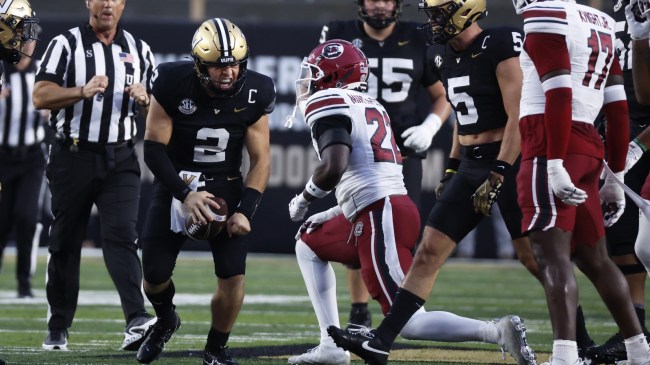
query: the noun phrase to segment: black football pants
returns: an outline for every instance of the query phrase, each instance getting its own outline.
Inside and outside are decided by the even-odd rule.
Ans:
[[[125,318],[135,313],[144,311],[144,299],[141,291],[142,277],[141,263],[137,255],[136,234],[140,187],[140,167],[133,148],[129,144],[118,147],[105,147],[101,150],[89,150],[80,148],[77,152],[70,151],[69,147],[56,143],[52,147],[46,173],[52,195],[52,210],[54,217],[50,234],[46,289],[49,306],[48,328],[70,328],[78,302],[81,249],[93,203],[97,206],[102,230],[104,261],[119,294]]]

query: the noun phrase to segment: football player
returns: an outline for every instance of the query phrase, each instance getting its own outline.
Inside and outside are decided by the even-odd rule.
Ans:
[[[302,220],[311,201],[323,197],[336,187],[337,206],[307,219],[297,237],[296,254],[321,328],[321,340],[319,346],[302,355],[291,357],[288,361],[293,364],[323,363],[328,364],[349,364],[349,355],[341,349],[336,348],[332,339],[327,336],[327,326],[338,326],[334,276],[329,261],[360,266],[363,279],[372,297],[380,303],[384,315],[390,309],[397,291],[412,263],[411,250],[417,240],[420,223],[419,214],[413,203],[406,195],[401,170],[402,157],[396,146],[391,121],[384,107],[375,99],[354,89],[363,87],[368,73],[367,62],[362,52],[352,44],[343,40],[330,40],[315,48],[302,65],[303,74],[297,82],[298,103],[312,132],[313,142],[321,161],[304,190],[291,201],[289,208],[292,221]],[[534,354],[526,344],[525,330],[518,316],[507,316],[493,323],[460,317],[448,312],[425,312],[421,307],[400,331],[403,338],[439,341],[478,341],[499,344],[521,364],[528,364],[524,357],[534,358]],[[366,326],[350,330],[364,332]],[[367,361],[374,361],[367,357],[362,357]]]
[[[615,46],[623,73],[624,85],[629,111],[630,140],[626,162],[625,184],[638,194],[650,170],[650,154],[644,153],[650,145],[640,133],[647,130],[644,134],[650,136],[650,107],[640,104],[637,100],[634,89],[636,85],[644,85],[643,82],[633,82],[632,62],[638,59],[632,56],[633,44],[648,46],[648,42],[634,40],[648,37],[647,32],[637,28],[647,27],[650,21],[638,22],[632,17],[633,24],[629,27],[626,21],[626,7],[632,8],[628,0],[613,0],[613,17],[616,22],[616,39]],[[641,227],[646,221],[639,216],[639,207],[627,196],[624,212],[616,223],[605,229],[609,255],[624,275],[628,283],[635,311],[646,337],[650,335],[645,324],[645,295],[646,269],[635,252],[635,242],[643,237]],[[625,360],[627,356],[622,334],[617,332],[601,345],[589,349],[587,355],[595,363],[611,363]],[[644,250],[644,245],[639,245],[640,249]]]
[[[629,115],[620,64],[614,54],[615,22],[610,16],[596,9],[569,1],[514,0],[515,9],[523,16],[525,37],[521,60],[524,77],[520,114],[522,161],[518,175],[519,199],[523,214],[522,229],[527,230],[534,247],[546,295],[553,332],[552,365],[582,364],[587,362],[579,359],[575,335],[575,312],[569,309],[577,305],[578,291],[572,260],[594,285],[618,325],[623,337],[629,364],[650,364],[650,349],[638,320],[624,276],[607,254],[604,226],[613,225],[623,213],[625,202],[623,190],[609,174],[599,191],[599,180],[605,149],[593,123],[602,107],[608,122],[606,136],[608,164],[616,177],[622,182],[629,139]],[[604,220],[600,202],[604,202]]]
[[[205,364],[238,364],[226,351],[226,344],[243,302],[246,253],[245,236],[251,231],[251,221],[267,184],[270,171],[270,155],[268,117],[275,107],[275,87],[270,77],[246,69],[249,53],[248,43],[240,28],[227,19],[213,18],[202,23],[194,34],[191,51],[193,61],[181,61],[159,65],[154,81],[151,104],[147,119],[144,147],[145,161],[155,176],[152,199],[145,221],[141,240],[143,252],[144,289],[159,319],[150,329],[137,355],[137,361],[148,363],[157,358],[166,343],[181,324],[173,303],[175,287],[171,278],[178,254],[187,237],[183,234],[184,214],[176,214],[179,210],[191,215],[195,222],[206,223],[214,219],[209,207],[220,208],[210,197],[222,197],[230,208],[226,227],[216,238],[208,240],[213,256],[217,285],[211,301],[212,320],[203,359]],[[240,170],[244,146],[250,155],[250,169],[244,180]]]
[[[376,330],[362,332],[344,331],[332,326],[328,330],[337,345],[353,352],[373,364],[385,364],[392,344],[417,309],[422,306],[431,291],[439,270],[462,238],[490,213],[492,205],[498,203],[511,237],[523,247],[528,245],[520,227],[521,215],[516,199],[516,171],[518,167],[519,145],[518,117],[522,75],[518,60],[523,38],[520,31],[506,27],[484,30],[476,22],[486,14],[486,0],[422,0],[418,7],[427,13],[428,21],[426,26],[435,45],[429,52],[456,115],[456,121],[450,163],[446,171],[453,175],[443,183],[439,197],[429,216],[411,268],[396,297],[389,314]],[[528,347],[522,346],[521,350],[511,353],[519,364],[535,364],[535,355]]]
[[[422,162],[435,135],[449,115],[451,109],[446,99],[443,86],[435,76],[426,58],[426,37],[418,28],[418,23],[399,20],[402,10],[403,0],[355,0],[358,11],[358,20],[333,21],[323,27],[321,34],[320,44],[329,39],[343,39],[351,42],[363,51],[368,58],[370,70],[367,93],[378,100],[385,108],[391,120],[396,142],[404,159],[402,166],[407,193],[419,208],[421,198]],[[348,323],[371,326],[371,319],[367,307],[368,297],[358,270],[350,269],[348,273],[348,282],[350,290],[352,306]],[[430,113],[422,120],[417,105],[424,91],[431,101]]]

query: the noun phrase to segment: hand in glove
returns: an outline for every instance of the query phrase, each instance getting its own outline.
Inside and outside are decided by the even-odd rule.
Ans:
[[[307,212],[310,202],[305,199],[302,192],[293,198],[289,204],[289,211],[290,217],[292,221],[297,222],[303,219]]]
[[[605,207],[604,220],[605,226],[608,227],[612,226],[620,218],[624,211],[626,204],[625,196],[623,188],[614,180],[617,179],[623,182],[624,174],[623,172],[614,173],[614,176],[607,174],[604,183],[599,192],[600,198]]]
[[[623,173],[627,173],[636,163],[642,156],[646,147],[642,145],[635,139],[629,143],[629,145],[626,159],[625,166]]]
[[[448,160],[444,175],[435,189],[435,193],[437,198],[441,196],[444,190],[446,182],[449,182],[452,177],[456,174],[461,162],[460,160],[456,158],[450,157]]]
[[[547,161],[547,169],[548,179],[554,194],[562,200],[565,204],[575,206],[584,202],[587,198],[586,192],[578,188],[573,184],[569,175],[565,168],[563,166],[563,159],[553,159]]]
[[[342,209],[338,205],[327,210],[313,215],[308,218],[301,226],[295,236],[295,239],[298,240],[302,234],[306,232],[307,234],[311,233],[315,229],[319,227],[326,222],[338,215],[342,214]]]
[[[503,184],[503,176],[491,171],[489,176],[486,180],[476,191],[473,196],[474,207],[476,212],[482,213],[486,216],[490,216],[492,207],[497,200]]]
[[[647,4],[642,1],[631,0],[629,4],[625,6],[625,14],[628,25],[628,28],[632,39],[644,39],[649,37],[650,29],[650,20],[647,19],[648,13]]]
[[[407,129],[402,133],[401,137],[404,138],[404,146],[412,149],[419,153],[427,150],[432,142],[433,138],[440,128],[442,124],[440,117],[435,114],[431,113],[424,121],[422,124]]]

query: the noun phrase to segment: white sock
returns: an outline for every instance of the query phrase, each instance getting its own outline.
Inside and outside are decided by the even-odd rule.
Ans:
[[[554,340],[553,344],[552,355],[552,365],[572,365],[578,363],[578,356],[577,345],[576,341],[566,340]]]
[[[624,341],[626,349],[628,360],[631,364],[633,360],[647,360],[650,354],[650,347],[647,342],[644,334],[642,333],[635,336],[625,339]]]
[[[400,334],[403,338],[414,340],[425,340],[445,342],[454,342],[477,341],[492,343],[496,343],[498,334],[493,324],[495,335],[486,336],[486,327],[488,322],[473,319],[459,316],[450,312],[438,311],[427,312],[423,309],[416,312],[402,330]]]
[[[327,328],[331,325],[340,327],[337,302],[336,297],[336,280],[333,268],[329,263],[318,258],[314,252],[303,241],[298,240],[295,247],[297,260],[311,301],[319,323],[320,331],[320,342],[321,346],[330,347],[336,347],[332,339],[327,333]]]

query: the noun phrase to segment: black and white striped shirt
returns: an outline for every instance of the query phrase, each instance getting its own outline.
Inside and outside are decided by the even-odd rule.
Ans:
[[[128,32],[118,28],[115,38],[110,45],[103,44],[96,36],[89,24],[69,30],[53,39],[48,46],[36,77],[36,81],[50,81],[67,88],[84,86],[94,75],[106,75],[110,81],[102,98],[97,95],[91,99],[82,100],[61,110],[53,110],[50,122],[57,130],[72,138],[77,138],[82,141],[96,143],[119,143],[132,139],[136,133],[135,115],[137,104],[124,90],[127,86],[137,83],[143,83],[151,91],[151,79],[155,65],[154,57],[148,44],[141,40],[135,38]]]
[[[35,110],[32,101],[32,95],[36,70],[36,65],[32,61],[25,70],[20,71],[12,64],[3,62],[5,69],[5,79],[4,86],[9,92],[8,96],[0,98],[0,146],[11,148],[34,146],[42,142],[45,136],[45,131],[43,127],[43,118],[39,112]]]

